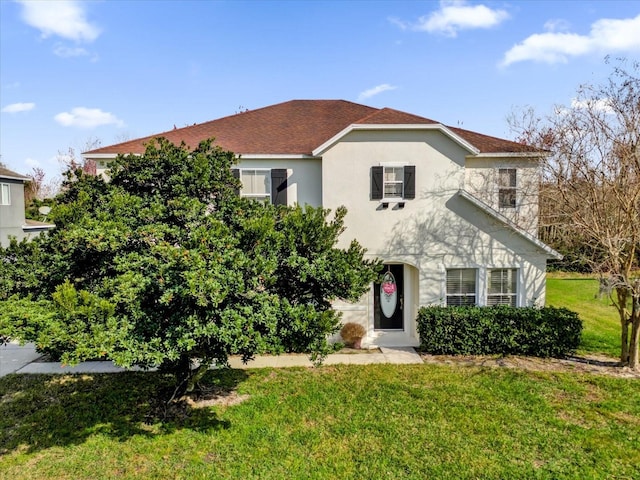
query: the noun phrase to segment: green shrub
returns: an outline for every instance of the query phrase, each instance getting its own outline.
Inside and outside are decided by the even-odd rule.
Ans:
[[[543,308],[516,308],[507,306],[489,307],[450,307],[430,306],[419,309],[417,321],[422,351],[434,354],[451,354],[472,355],[495,354],[511,354],[544,357],[560,357],[575,352],[580,342],[582,323],[577,313],[564,308],[547,307]]]

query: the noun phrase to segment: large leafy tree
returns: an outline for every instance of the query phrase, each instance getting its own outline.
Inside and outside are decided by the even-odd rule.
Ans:
[[[339,328],[339,315],[330,307],[333,299],[356,300],[367,290],[379,267],[379,262],[364,260],[364,249],[354,240],[346,250],[336,246],[346,212],[342,207],[332,213],[323,208],[275,206],[248,200],[235,194],[239,186],[231,171],[236,156],[206,141],[193,150],[159,139],[147,146],[144,156],[121,156],[113,163],[108,182],[79,170],[69,172],[51,215],[57,227],[49,235],[28,243],[15,243],[0,253],[0,260],[5,266],[0,274],[0,297],[5,335],[36,343],[40,349],[54,353],[70,364],[92,358],[107,358],[122,366],[158,367],[176,375],[177,394],[191,390],[204,372],[214,364],[224,365],[232,354],[248,359],[260,352],[304,351],[320,356],[328,351],[327,337]]]
[[[601,276],[602,282],[610,287],[612,303],[618,311],[621,328],[621,362],[636,370],[640,368],[640,84],[640,63],[620,60],[614,67],[608,81],[600,85],[582,85],[570,107],[557,107],[553,114],[539,118],[531,109],[519,121],[513,122],[521,140],[548,150],[549,155],[544,164],[544,174],[541,192],[541,225],[544,239],[561,248],[568,247],[573,260],[588,267]]]

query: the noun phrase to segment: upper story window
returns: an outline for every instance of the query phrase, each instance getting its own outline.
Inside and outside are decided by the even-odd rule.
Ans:
[[[477,305],[476,283],[477,275],[477,269],[448,269],[446,272],[446,306],[456,306]]]
[[[404,175],[404,167],[391,167],[385,166],[383,172],[383,182],[384,198],[392,199],[397,198],[403,199]]]
[[[371,199],[378,200],[402,200],[415,198],[415,165],[406,165],[402,166],[396,165],[380,165],[371,168]]]
[[[10,193],[10,184],[2,183],[0,183],[0,205],[9,205],[11,204]]]
[[[487,294],[487,305],[491,306],[500,305],[509,305],[515,307],[517,306],[517,269],[493,269],[488,271]]]
[[[271,178],[269,169],[241,169],[240,179],[242,183],[242,188],[240,192],[241,196],[247,197],[264,202],[271,202]]]
[[[512,168],[505,168],[503,169],[499,169],[498,188],[499,186],[499,208],[503,209],[508,208],[516,208],[517,190],[517,170]]]
[[[287,178],[288,174],[287,169],[249,168],[232,169],[234,176],[240,180],[242,184],[242,188],[237,193],[244,197],[251,198],[263,202],[272,203],[276,205],[287,205]]]

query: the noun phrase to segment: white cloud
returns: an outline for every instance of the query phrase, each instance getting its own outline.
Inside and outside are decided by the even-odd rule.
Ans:
[[[465,0],[440,0],[440,9],[426,16],[420,17],[418,23],[412,26],[413,29],[433,33],[438,33],[450,37],[456,37],[459,30],[481,29],[485,29],[494,27],[510,17],[506,10],[492,9],[483,4],[471,5]],[[405,29],[407,25],[395,20],[394,23]]]
[[[99,109],[92,109],[84,107],[75,107],[69,112],[62,112],[54,116],[54,118],[58,123],[64,126],[71,126],[83,128],[93,128],[105,125],[115,125],[119,127],[125,126],[124,122],[111,113],[103,111]]]
[[[72,0],[51,0],[47,1],[19,0],[22,7],[22,19],[29,25],[39,30],[44,38],[54,35],[67,39],[77,41],[92,42],[102,33],[98,27],[87,20],[84,6],[79,2]]]
[[[634,18],[626,19],[601,19],[592,24],[588,35],[581,35],[573,33],[557,33],[553,31],[532,35],[506,52],[501,65],[507,66],[513,63],[529,60],[550,63],[566,63],[570,57],[585,55],[593,53],[601,53],[608,54],[618,52],[625,52],[640,51],[640,14]]]
[[[15,113],[29,111],[35,108],[35,103],[24,103],[18,102],[20,103],[15,103],[7,105],[8,106],[3,107],[1,111],[7,113]]]
[[[570,23],[563,19],[552,19],[545,22],[543,29],[548,32],[553,32],[568,31],[570,28]]]
[[[54,47],[53,52],[57,56],[65,58],[89,55],[89,52],[85,49],[81,47],[69,47],[59,44]]]
[[[369,89],[364,91],[360,93],[358,99],[361,101],[372,97],[386,91],[390,90],[394,90],[398,87],[387,84],[382,84]]]
[[[400,28],[402,30],[406,30],[412,26],[408,23],[401,20],[396,17],[390,17],[389,16],[388,21],[393,24]]]
[[[571,104],[572,108],[585,109],[590,109],[593,111],[600,111],[606,113],[613,113],[612,103],[610,98],[590,99],[584,100],[580,100],[573,98]]]
[[[38,160],[30,158],[25,159],[24,163],[29,167],[32,168],[36,168],[41,166],[41,164]]]

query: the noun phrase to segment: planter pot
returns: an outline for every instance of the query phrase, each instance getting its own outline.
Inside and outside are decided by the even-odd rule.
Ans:
[[[362,338],[358,338],[354,340],[353,344],[353,348],[356,349],[361,349]]]

